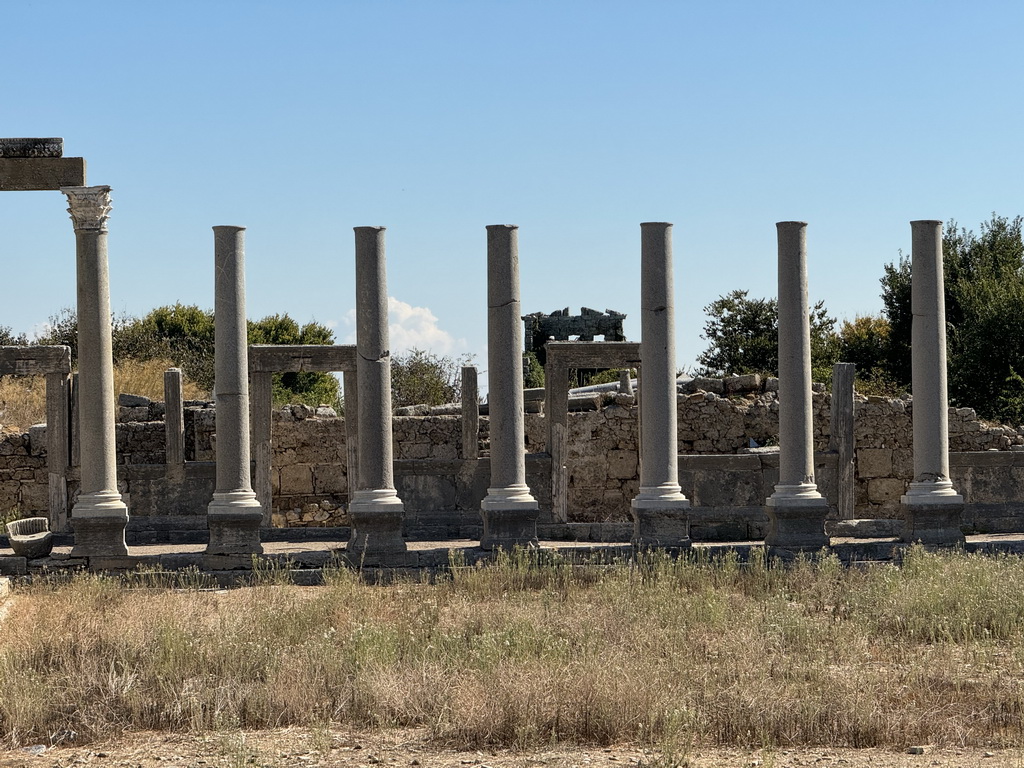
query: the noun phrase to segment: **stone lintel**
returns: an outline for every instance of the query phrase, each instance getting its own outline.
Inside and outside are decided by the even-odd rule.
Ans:
[[[61,158],[63,154],[63,138],[0,138],[0,157],[11,158]]]
[[[80,187],[86,185],[86,166],[84,158],[79,157],[65,158],[56,157],[22,158],[0,157],[0,191],[56,191],[66,187]]]

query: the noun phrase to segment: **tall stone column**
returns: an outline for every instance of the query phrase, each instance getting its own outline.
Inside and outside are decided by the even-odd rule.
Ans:
[[[114,395],[107,243],[107,221],[111,207],[109,186],[61,188],[69,201],[69,209],[76,236],[77,270],[78,365],[81,492],[72,509],[72,524],[76,540],[71,554],[77,557],[126,556],[127,552],[125,538],[128,510],[117,489]]]
[[[490,448],[490,481],[487,494],[480,505],[483,527],[481,546],[485,549],[510,548],[516,545],[533,546],[538,543],[537,526],[539,506],[526,483],[525,440],[525,423],[523,393],[523,358],[520,346],[521,315],[517,227],[513,225],[489,225],[487,229],[488,331],[488,393]]]
[[[778,244],[778,298],[779,422],[780,465],[779,482],[766,503],[770,529],[765,540],[766,547],[784,550],[817,549],[830,543],[823,527],[828,510],[828,502],[819,492],[815,481],[814,461],[810,333],[806,262],[806,222],[778,222],[777,226]]]
[[[222,555],[261,553],[260,530],[262,508],[251,485],[247,335],[244,264],[244,228],[235,226],[215,226],[214,232],[215,268],[215,387],[216,413],[216,488],[207,512],[209,535],[207,554]]]
[[[903,540],[933,544],[954,544],[965,540],[959,526],[965,501],[956,491],[949,477],[947,375],[942,239],[941,221],[920,220],[912,222],[912,364],[914,480],[901,500],[905,521]]]
[[[641,373],[639,378],[640,400],[640,491],[630,504],[634,522],[634,544],[644,547],[689,547],[689,502],[682,492],[678,480],[677,395],[675,359],[674,288],[671,224],[662,222],[641,223]]]
[[[406,551],[406,544],[402,536],[404,507],[394,487],[393,468],[391,382],[385,249],[385,227],[355,227],[356,270],[357,360],[356,371],[358,394],[357,410],[358,448],[358,466],[355,489],[350,498],[349,513],[352,523],[352,532],[347,552],[359,554],[383,554]]]

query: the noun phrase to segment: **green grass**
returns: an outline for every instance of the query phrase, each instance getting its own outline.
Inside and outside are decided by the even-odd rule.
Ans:
[[[332,572],[324,588],[283,586],[272,573],[261,573],[255,586],[228,592],[207,590],[198,573],[173,590],[159,573],[122,580],[83,575],[69,584],[38,584],[20,589],[5,623],[0,659],[0,728],[10,743],[36,743],[59,731],[76,730],[82,739],[109,737],[129,728],[201,732],[296,725],[323,730],[331,723],[361,728],[424,727],[439,742],[467,747],[638,742],[685,752],[689,745],[784,746],[904,746],[912,743],[1021,745],[1024,692],[1024,560],[1007,556],[937,555],[913,548],[902,565],[846,569],[831,555],[783,567],[756,555],[750,562],[650,556],[639,562],[581,566],[544,554],[512,553],[488,568],[453,564],[452,577],[436,582],[369,586],[347,571]]]

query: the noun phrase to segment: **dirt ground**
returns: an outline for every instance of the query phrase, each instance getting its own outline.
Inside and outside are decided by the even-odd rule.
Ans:
[[[463,751],[444,749],[427,742],[421,732],[405,731],[365,734],[338,731],[295,729],[248,733],[233,732],[196,737],[150,733],[132,735],[112,743],[49,747],[42,751],[42,745],[0,752],[0,768],[71,768],[83,765],[98,768],[265,768],[307,767],[386,768],[405,766],[436,768],[782,768],[793,766],[824,768],[839,766],[846,768],[953,767],[1024,768],[1024,749],[913,747],[914,754],[907,750],[805,748],[768,750],[696,749],[669,754],[628,745],[606,748],[549,749],[537,751]]]

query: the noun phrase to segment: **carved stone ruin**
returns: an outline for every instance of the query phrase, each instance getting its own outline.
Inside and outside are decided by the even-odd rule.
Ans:
[[[522,317],[525,327],[525,348],[527,352],[533,352],[542,367],[546,364],[545,344],[550,340],[566,341],[575,336],[580,341],[592,341],[598,336],[603,336],[605,341],[626,341],[622,324],[627,315],[608,309],[603,313],[583,306],[579,315],[571,315],[568,308],[548,314],[537,312]]]

